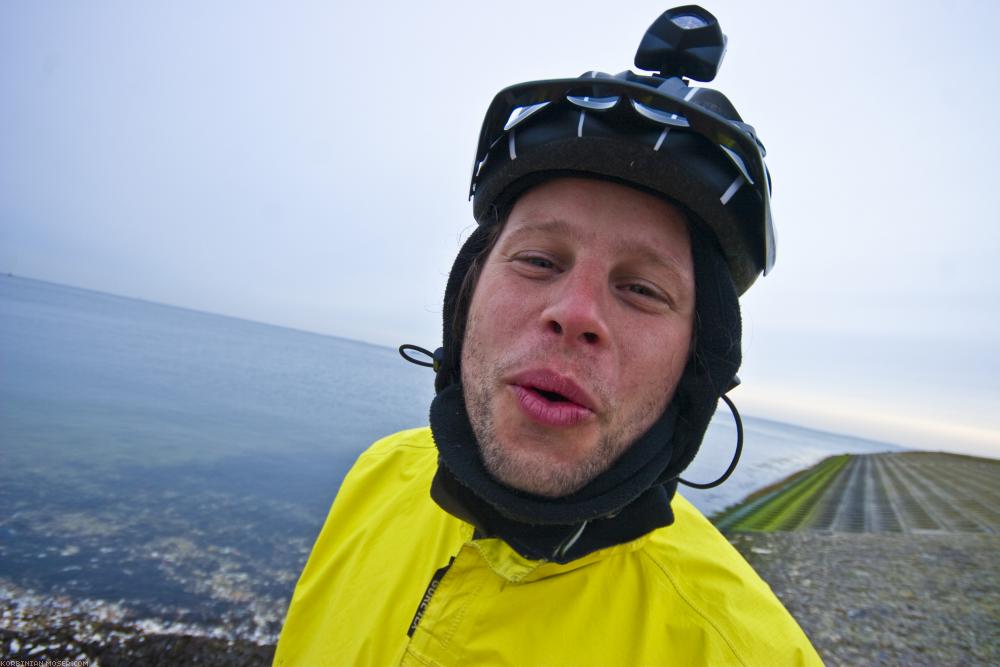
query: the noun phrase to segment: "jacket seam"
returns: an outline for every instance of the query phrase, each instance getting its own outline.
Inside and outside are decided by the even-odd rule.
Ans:
[[[468,601],[457,612],[454,619],[449,625],[446,633],[442,638],[442,645],[449,650],[455,635],[468,613],[471,606],[477,602],[481,591],[489,578],[492,574],[487,565],[487,569],[483,572],[478,581],[468,594]],[[458,656],[460,659],[466,650],[466,647],[462,646]],[[467,545],[463,545],[459,552],[460,555]],[[478,556],[478,550],[474,551]],[[460,660],[459,664],[463,664]]]
[[[412,646],[412,642],[405,648],[404,655],[404,660],[407,655],[423,665],[430,667],[436,667],[440,664],[435,661],[426,657],[414,648]]]
[[[657,569],[662,572],[665,578],[667,579],[677,595],[693,612],[703,619],[722,640],[729,649],[734,657],[743,667],[747,667],[747,664],[733,645],[728,636],[722,632],[715,622],[697,606],[693,602],[683,591],[679,586],[672,575],[664,565],[644,550],[642,550],[642,555],[654,564]]]
[[[386,458],[398,453],[402,450],[408,450],[411,452],[423,453],[433,448],[433,446],[425,446],[417,444],[399,444],[388,450],[375,452],[371,451],[365,451],[356,460],[354,467],[358,467],[358,464],[379,462]]]

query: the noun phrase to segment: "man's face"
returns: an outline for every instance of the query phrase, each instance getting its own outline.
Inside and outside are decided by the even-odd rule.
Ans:
[[[605,470],[659,418],[674,392],[689,355],[694,313],[694,276],[689,237],[682,212],[652,195],[613,182],[565,177],[535,187],[519,198],[482,270],[470,306],[462,356],[462,375],[466,405],[488,472],[510,487],[549,497],[571,494]]]

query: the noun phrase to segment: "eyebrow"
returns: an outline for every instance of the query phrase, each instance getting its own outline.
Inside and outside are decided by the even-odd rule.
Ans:
[[[537,221],[530,221],[510,232],[506,241],[516,240],[523,236],[538,233],[542,233],[555,236],[573,236],[574,233],[571,226],[566,221],[555,218],[548,218]]]
[[[669,272],[677,280],[681,282],[693,281],[693,271],[689,274],[685,273],[677,260],[670,256],[664,256],[651,250],[648,246],[619,239],[615,245],[616,252],[635,258],[641,262],[655,265]]]

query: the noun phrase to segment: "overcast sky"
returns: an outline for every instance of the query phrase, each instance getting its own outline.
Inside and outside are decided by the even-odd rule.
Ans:
[[[481,117],[495,91],[518,81],[630,69],[638,39],[668,3],[630,2],[139,2],[6,0],[0,4],[0,271],[393,346],[405,341],[433,347],[440,341],[440,306],[447,270],[472,221],[466,193]],[[745,326],[744,386],[732,394],[748,413],[913,445],[1000,454],[1000,281],[995,272],[1000,246],[995,159],[1000,153],[1000,51],[995,34],[1000,12],[997,2],[872,2],[804,3],[719,1],[706,4],[730,38],[728,52],[715,86],[726,93],[767,145],[778,237],[778,264],[743,299]]]

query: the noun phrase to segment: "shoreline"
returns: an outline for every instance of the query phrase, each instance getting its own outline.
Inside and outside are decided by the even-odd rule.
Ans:
[[[1000,506],[1000,461],[936,453],[908,452],[829,458],[752,493],[744,501],[713,516],[713,520],[738,517],[724,533],[794,615],[828,665],[887,664],[928,665],[1000,664],[1000,580],[993,561],[1000,548],[1000,514],[991,508]],[[41,594],[0,577],[0,656],[18,659],[89,660],[91,665],[129,665],[133,664],[245,666],[270,665],[277,636],[240,637],[222,622],[213,626],[140,618],[123,603]]]
[[[274,642],[260,642],[234,636],[221,627],[212,628],[180,623],[168,624],[152,619],[135,619],[120,603],[95,600],[75,600],[65,596],[42,595],[0,579],[0,657],[8,659],[89,661],[85,664],[104,666],[147,664],[187,666],[194,663],[219,667],[265,666],[271,663],[275,646]]]

